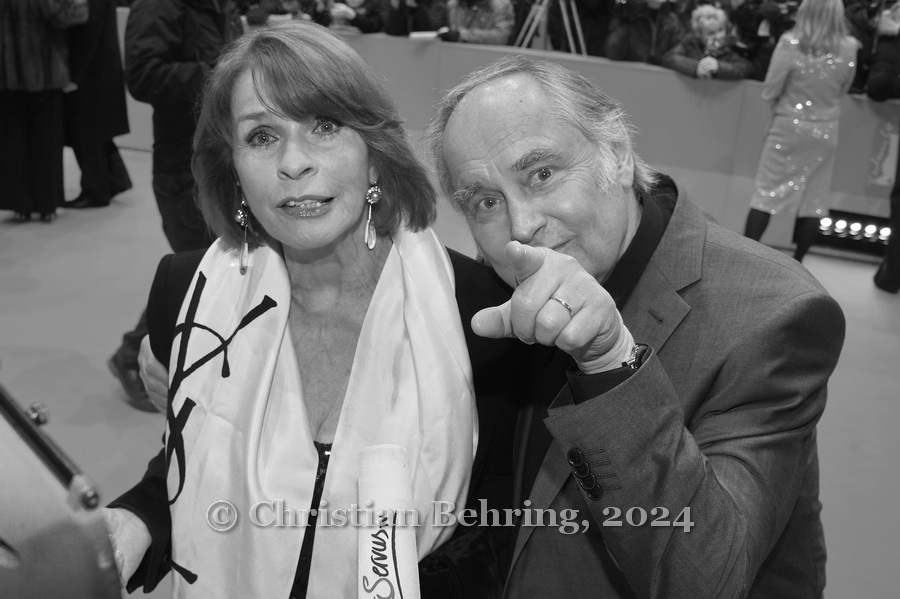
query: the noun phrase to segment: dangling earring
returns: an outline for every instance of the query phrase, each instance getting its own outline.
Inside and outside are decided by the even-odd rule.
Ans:
[[[249,225],[249,207],[242,198],[241,204],[235,213],[234,220],[240,225],[243,230],[243,241],[240,256],[240,272],[243,276],[246,273],[249,261],[249,251],[247,238]]]
[[[368,219],[366,225],[365,236],[364,238],[366,247],[370,250],[374,249],[377,240],[375,227],[372,221],[372,207],[382,199],[382,190],[377,184],[373,184],[368,188],[366,195],[366,201],[368,204]]]

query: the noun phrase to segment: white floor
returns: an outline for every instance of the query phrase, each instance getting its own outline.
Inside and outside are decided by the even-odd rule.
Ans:
[[[64,212],[51,224],[6,222],[11,213],[0,211],[0,382],[24,405],[43,401],[51,413],[45,430],[101,488],[104,502],[114,498],[138,480],[148,459],[159,450],[164,417],[137,411],[122,402],[122,391],[107,370],[106,361],[142,309],[158,259],[168,251],[150,189],[150,154],[123,150],[136,188],[116,198],[109,208]],[[819,428],[822,497],[829,555],[827,599],[894,599],[900,596],[900,519],[895,501],[900,493],[900,296],[882,293],[872,285],[873,264],[810,255],[805,264],[841,303],[848,321],[847,338],[840,364],[831,380],[829,404]],[[464,237],[455,238],[453,216],[443,211],[437,230],[448,243],[467,251]],[[66,154],[67,198],[78,194],[78,172],[70,153]],[[168,597],[171,587],[165,582],[150,597]]]

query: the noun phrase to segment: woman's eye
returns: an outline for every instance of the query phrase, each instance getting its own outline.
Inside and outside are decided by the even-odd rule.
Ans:
[[[268,146],[274,141],[274,137],[269,132],[263,131],[254,131],[256,132],[251,132],[247,139],[248,143],[253,146],[262,147]]]
[[[324,118],[318,118],[316,124],[315,132],[323,136],[330,136],[336,133],[339,129],[339,125],[335,120]]]

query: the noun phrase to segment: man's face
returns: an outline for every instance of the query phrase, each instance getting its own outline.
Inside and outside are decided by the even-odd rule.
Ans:
[[[597,146],[585,137],[578,128],[549,116],[549,103],[544,93],[529,76],[514,75],[481,85],[470,92],[453,111],[444,134],[443,153],[456,192],[452,201],[459,201],[477,246],[489,263],[508,284],[515,286],[515,278],[507,262],[505,247],[511,239],[536,247],[547,247],[575,258],[585,270],[601,282],[605,280],[633,237],[639,220],[637,202],[631,190],[633,167],[630,153],[618,159],[608,176],[614,183],[605,191]]]

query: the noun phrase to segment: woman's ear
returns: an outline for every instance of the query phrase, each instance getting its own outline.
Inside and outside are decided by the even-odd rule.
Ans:
[[[377,184],[378,180],[378,175],[376,170],[374,166],[369,166],[369,182],[370,186]]]

